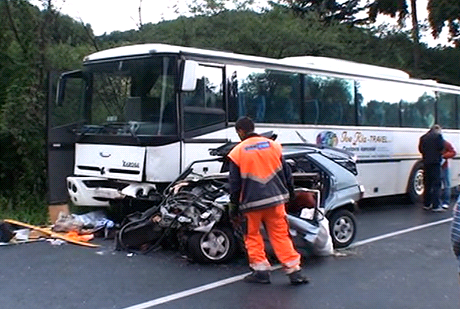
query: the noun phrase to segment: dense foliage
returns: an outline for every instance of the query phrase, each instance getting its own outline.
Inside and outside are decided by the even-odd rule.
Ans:
[[[44,209],[46,189],[46,112],[48,72],[73,69],[78,67],[84,54],[90,53],[91,47],[86,28],[67,16],[61,16],[51,8],[41,11],[24,0],[0,1],[0,146],[0,212],[13,213],[20,212],[22,219],[28,219],[32,209]],[[42,207],[36,207],[37,203],[41,203]]]
[[[447,26],[449,33],[450,40],[454,43],[457,47],[460,46],[460,2],[456,0],[429,0],[428,3],[429,16],[428,17],[432,32],[435,37],[439,36],[442,31],[444,26]]]
[[[84,25],[56,11],[51,1],[43,1],[48,5],[41,11],[25,0],[1,0],[0,6],[0,218],[5,211],[14,212],[26,209],[22,217],[26,218],[31,209],[25,205],[41,203],[46,205],[46,117],[48,73],[79,68],[83,56],[98,49],[137,43],[156,42],[216,49],[277,58],[300,55],[328,56],[401,69],[410,72],[413,77],[435,79],[442,82],[460,85],[460,49],[447,47],[431,48],[420,46],[420,64],[414,68],[413,43],[411,35],[400,30],[358,26],[353,14],[359,10],[356,1],[347,1],[348,6],[337,6],[336,1],[326,1],[331,12],[324,12],[325,7],[311,7],[311,3],[322,1],[280,1],[266,12],[255,12],[247,9],[246,4],[252,1],[235,1],[240,5],[238,10],[229,10],[222,6],[222,1],[206,1],[214,7],[194,7],[195,12],[202,14],[154,24],[140,24],[140,29],[123,32],[115,32],[94,38],[90,25]],[[400,12],[406,1],[373,1],[381,5],[375,12]],[[459,20],[437,14],[437,26],[445,19],[452,23]],[[285,3],[296,4],[291,7]]]

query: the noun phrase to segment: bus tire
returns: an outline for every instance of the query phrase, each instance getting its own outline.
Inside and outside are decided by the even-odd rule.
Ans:
[[[356,235],[356,221],[355,217],[352,212],[346,209],[339,209],[331,214],[328,219],[330,232],[334,248],[344,248],[350,245],[353,241]]]
[[[408,196],[412,203],[422,203],[423,201],[424,187],[424,176],[423,163],[419,160],[414,166],[411,172],[408,184],[408,188],[407,192]]]

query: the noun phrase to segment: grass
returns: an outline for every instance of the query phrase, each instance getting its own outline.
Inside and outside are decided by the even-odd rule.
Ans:
[[[0,220],[5,219],[12,219],[35,225],[44,225],[48,223],[48,207],[44,199],[42,199],[36,196],[28,196],[22,197],[14,201],[6,197],[0,196]]]
[[[47,200],[36,195],[24,193],[14,199],[9,196],[8,197],[0,195],[0,221],[4,219],[12,219],[26,223],[39,226],[52,224],[49,217],[49,206],[46,201]],[[70,214],[84,214],[93,211],[102,211],[106,212],[108,218],[116,223],[121,223],[128,214],[137,211],[143,211],[146,209],[140,209],[118,205],[109,208],[103,207],[76,206],[69,201],[68,205]]]

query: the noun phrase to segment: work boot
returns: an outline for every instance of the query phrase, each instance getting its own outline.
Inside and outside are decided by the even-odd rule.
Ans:
[[[246,282],[251,283],[256,283],[269,284],[270,282],[270,275],[269,271],[253,271],[253,272],[245,277],[244,278],[243,280]]]
[[[288,274],[288,275],[291,284],[294,285],[306,284],[309,283],[309,278],[305,276],[301,273],[301,270],[299,270]]]

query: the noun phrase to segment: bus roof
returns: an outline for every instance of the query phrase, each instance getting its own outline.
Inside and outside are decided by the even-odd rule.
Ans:
[[[410,78],[409,74],[403,71],[391,68],[378,66],[333,58],[312,56],[300,56],[278,59],[240,54],[229,52],[179,46],[156,43],[147,43],[117,47],[97,52],[89,55],[84,58],[84,63],[88,63],[120,58],[140,56],[146,56],[154,54],[186,54],[205,57],[226,59],[236,61],[252,62],[260,64],[265,64],[310,70],[317,72],[323,72],[327,74],[336,74],[367,78],[376,78],[406,82],[433,87],[440,89],[460,92],[460,87],[446,84],[441,84],[431,80],[425,80]]]
[[[368,76],[374,76],[406,79],[411,78],[409,74],[401,70],[391,68],[372,65],[334,58],[313,56],[299,56],[295,57],[289,57],[279,60],[283,63],[293,65],[306,65],[323,69],[326,68],[342,73],[348,74],[352,72],[356,74]]]
[[[86,57],[83,61],[88,62],[125,57],[148,55],[159,53],[168,53],[177,54],[181,53],[223,58],[279,65],[284,65],[303,68],[347,74],[360,75],[370,77],[408,79],[410,75],[405,72],[399,70],[338,59],[333,58],[310,56],[305,56],[291,57],[280,59],[246,55],[229,52],[210,50],[188,47],[177,46],[164,44],[139,44],[137,45],[123,46],[97,52]]]
[[[85,57],[84,62],[88,62],[108,59],[134,56],[149,55],[159,53],[166,53],[177,54],[181,53],[192,54],[234,59],[263,62],[271,62],[276,64],[278,60],[274,59],[240,54],[236,54],[232,52],[228,52],[211,50],[190,47],[186,47],[163,44],[156,44],[153,43],[149,44],[142,44],[118,47],[97,52]]]

